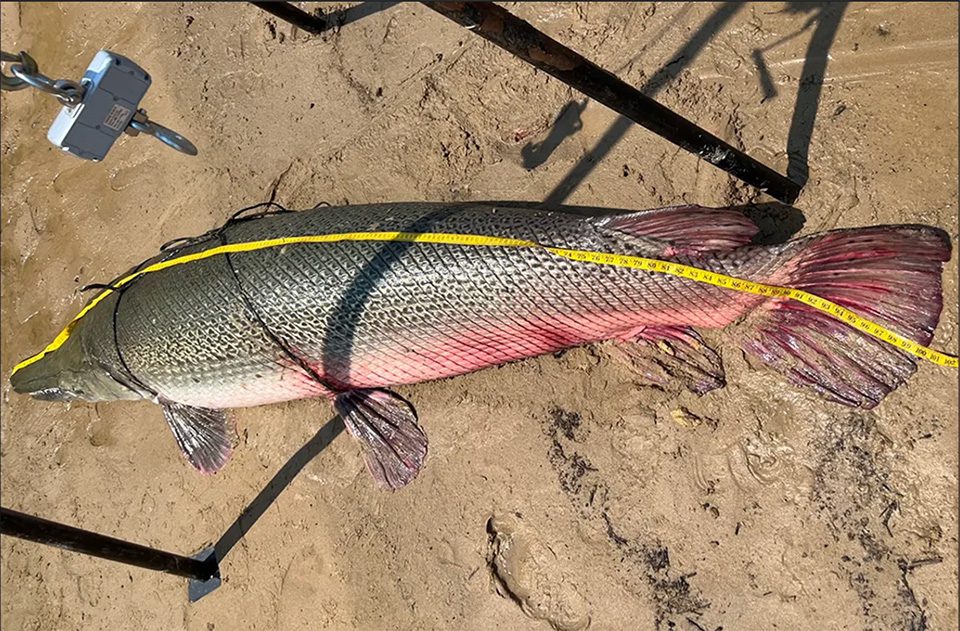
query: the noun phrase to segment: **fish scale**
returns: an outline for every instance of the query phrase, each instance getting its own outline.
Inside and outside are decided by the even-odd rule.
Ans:
[[[122,293],[117,314],[117,341],[127,368],[138,380],[160,394],[187,404],[212,401],[210,392],[218,389],[210,384],[223,384],[225,391],[239,401],[249,401],[249,405],[256,405],[259,398],[283,400],[262,377],[269,374],[277,381],[287,368],[276,363],[277,351],[275,344],[258,325],[241,297],[223,257],[203,261],[189,269],[178,270],[175,278],[146,275]],[[248,391],[255,382],[260,391],[252,394]]]

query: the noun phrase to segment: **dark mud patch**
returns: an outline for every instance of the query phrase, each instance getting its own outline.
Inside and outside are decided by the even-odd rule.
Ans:
[[[583,479],[591,472],[596,472],[597,468],[584,456],[577,452],[571,443],[582,443],[581,428],[583,421],[582,416],[578,413],[557,408],[553,408],[550,412],[550,419],[546,431],[552,442],[548,456],[558,474],[561,487],[568,495],[579,495],[584,489]]]
[[[906,495],[895,488],[891,470],[892,463],[887,439],[878,430],[876,421],[869,417],[858,416],[835,422],[827,428],[815,451],[822,456],[815,469],[814,500],[843,553],[838,560],[839,567],[858,596],[867,628],[917,631],[929,629],[927,616],[909,581],[910,573],[914,568],[940,558],[937,552],[902,543],[896,536],[894,520]]]
[[[561,433],[569,440],[579,441],[578,432],[583,422],[581,415],[576,412],[564,410],[560,408],[553,408],[550,413],[552,423],[550,433],[556,440],[556,434]]]
[[[579,450],[586,434],[581,413],[553,407],[544,423],[545,432],[551,441],[548,458],[557,475],[560,486],[585,520],[596,520],[605,533],[625,570],[647,588],[654,605],[656,628],[675,628],[677,624],[673,618],[683,619],[694,628],[699,624],[687,615],[700,615],[711,606],[689,582],[696,572],[690,572],[678,575],[671,564],[669,549],[655,538],[630,537],[619,528],[608,501],[609,489],[601,471]]]
[[[605,509],[601,514],[606,527],[607,536],[621,554],[621,561],[628,563],[641,570],[643,579],[650,586],[657,613],[656,622],[657,628],[674,628],[676,623],[670,618],[687,614],[701,615],[710,605],[690,584],[688,579],[696,577],[696,571],[676,576],[672,574],[669,549],[658,541],[651,542],[632,540],[618,532],[609,513]],[[699,624],[688,620],[692,624]]]

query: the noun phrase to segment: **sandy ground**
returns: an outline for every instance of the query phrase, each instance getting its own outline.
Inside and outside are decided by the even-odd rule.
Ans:
[[[774,373],[750,368],[732,343],[723,348],[729,386],[703,397],[637,386],[633,373],[597,346],[401,390],[416,404],[432,445],[426,470],[412,486],[392,495],[373,488],[354,442],[334,428],[309,443],[306,456],[287,462],[333,416],[327,402],[306,401],[237,412],[239,444],[231,464],[213,479],[197,475],[179,454],[157,407],[145,402],[71,406],[34,401],[12,393],[4,378],[0,442],[4,506],[185,554],[237,540],[226,532],[278,470],[301,471],[222,561],[224,585],[199,603],[187,604],[184,580],[6,538],[1,543],[3,629],[550,629],[928,629],[957,628],[957,373],[928,364],[873,412],[857,412],[799,392]],[[608,111],[417,4],[367,8],[372,14],[311,38],[245,4],[4,4],[1,47],[31,52],[50,76],[78,77],[98,48],[111,48],[140,62],[155,78],[144,103],[151,116],[194,139],[201,156],[184,157],[147,138],[124,138],[102,164],[86,163],[52,149],[44,134],[58,106],[37,92],[2,94],[2,372],[46,344],[83,303],[78,286],[109,279],[169,239],[205,231],[242,206],[272,197],[290,207],[400,200],[522,199],[638,209],[681,203],[759,204],[771,201]],[[837,227],[920,221],[957,235],[957,4],[864,4],[848,5],[831,44],[836,8],[822,14],[817,5],[544,3],[510,8],[627,80],[778,169],[809,152],[809,181],[794,210],[757,206],[767,239]],[[945,312],[934,346],[957,351],[957,256],[945,270]],[[586,174],[576,187],[563,186],[572,170]],[[357,5],[322,4],[325,14]],[[764,48],[762,74],[752,53]],[[817,77],[829,48],[826,79]]]

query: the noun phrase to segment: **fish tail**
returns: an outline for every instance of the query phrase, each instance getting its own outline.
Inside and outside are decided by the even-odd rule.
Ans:
[[[950,239],[943,231],[926,226],[900,225],[828,232],[794,244],[801,247],[784,250],[784,264],[790,275],[785,284],[826,299],[921,345],[930,343],[942,310],[942,264],[951,257]],[[776,299],[762,305],[750,337],[741,344],[747,353],[788,376],[795,384],[813,389],[826,398],[850,406],[870,409],[907,379],[917,368],[914,356],[811,307],[792,299]]]

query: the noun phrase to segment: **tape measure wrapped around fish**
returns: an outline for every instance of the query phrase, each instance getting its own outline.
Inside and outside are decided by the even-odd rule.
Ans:
[[[257,214],[235,218],[219,229],[169,248],[105,286],[45,350],[15,366],[11,379],[14,390],[46,401],[149,399],[159,404],[189,462],[204,473],[216,472],[226,464],[233,446],[227,409],[321,396],[330,398],[350,433],[359,440],[368,467],[379,486],[396,489],[412,481],[423,465],[428,445],[412,404],[388,388],[449,377],[594,342],[613,340],[647,381],[676,380],[700,395],[726,384],[721,357],[697,332],[736,325],[740,348],[793,383],[840,404],[863,408],[875,406],[915,371],[918,357],[955,369],[957,358],[928,348],[940,316],[942,264],[950,258],[950,241],[943,231],[928,226],[902,225],[835,230],[776,245],[749,245],[758,228],[738,210],[686,206],[594,217],[492,204],[395,203]]]

